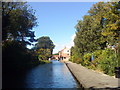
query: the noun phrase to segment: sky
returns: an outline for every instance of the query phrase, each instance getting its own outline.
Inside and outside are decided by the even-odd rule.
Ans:
[[[73,41],[74,39],[76,30],[75,27],[79,20],[82,20],[82,17],[87,14],[87,12],[92,6],[92,5],[96,3],[97,2],[28,2],[28,3],[35,11],[35,15],[37,18],[38,26],[33,28],[33,29],[35,32],[35,38],[38,38],[44,36],[49,36],[51,40],[52,40],[55,45],[55,49],[54,47],[53,53],[56,53],[65,47],[65,46],[69,48],[73,45],[74,45]],[[27,47],[30,48],[30,46]]]

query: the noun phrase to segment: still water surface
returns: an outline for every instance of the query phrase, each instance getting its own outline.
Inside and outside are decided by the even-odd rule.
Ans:
[[[29,70],[25,73],[24,74],[24,75],[19,76],[19,79],[18,77],[14,79],[12,79],[14,83],[13,82],[14,87],[23,88],[79,88],[79,86],[75,79],[74,79],[72,75],[65,64],[55,60],[52,60],[52,63],[48,64],[39,65]]]

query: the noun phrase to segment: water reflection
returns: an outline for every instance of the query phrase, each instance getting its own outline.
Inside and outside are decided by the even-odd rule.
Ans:
[[[55,87],[60,88],[74,88],[78,87],[77,83],[76,82],[68,69],[64,63],[61,63],[57,61],[54,61],[52,67],[53,65],[53,78],[54,84],[53,88],[57,88]]]
[[[39,65],[33,68],[22,74],[20,74],[17,76],[13,75],[15,76],[10,76],[13,78],[9,79],[11,78],[6,78],[6,80],[4,84],[7,82],[6,86],[11,88],[11,87],[14,88],[75,88],[79,87],[78,83],[76,82],[68,69],[65,64],[55,60],[52,60],[52,63],[48,64]],[[8,83],[8,86],[7,85]]]
[[[54,60],[53,59],[51,64],[48,64],[40,65],[36,67],[29,71],[26,75],[25,84],[25,88],[74,88],[78,87],[78,85],[72,76],[65,64],[59,62]]]
[[[45,65],[40,65],[28,71],[28,73],[26,75],[25,84],[26,84],[25,88],[42,88],[49,87],[49,84],[50,86],[53,79],[51,78],[53,77],[52,74],[52,65],[50,64],[43,64]]]

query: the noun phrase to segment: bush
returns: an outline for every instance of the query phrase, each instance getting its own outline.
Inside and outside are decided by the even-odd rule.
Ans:
[[[82,65],[87,67],[88,68],[92,69],[96,69],[105,73],[106,74],[110,75],[114,75],[115,69],[114,68],[118,66],[117,55],[116,57],[115,51],[107,48],[108,49],[102,50],[96,50],[95,52],[91,53],[84,54],[83,59],[83,61],[81,63]],[[95,60],[91,61],[91,56],[94,55],[94,59]]]
[[[83,61],[82,60],[81,58],[75,58],[75,62],[74,60],[75,63],[79,64]]]
[[[115,73],[115,67],[119,66],[118,65],[118,61],[119,55],[115,53],[115,51],[111,49],[108,48],[104,50],[97,50],[92,53],[87,53],[82,56],[81,54],[74,52],[71,57],[70,59],[72,62],[79,63],[82,65],[87,67],[88,68],[92,69],[96,70],[95,69],[100,71],[106,74],[110,75],[114,75]],[[93,55],[94,56],[94,60],[91,60],[91,56]],[[119,50],[118,53],[120,52]]]
[[[96,50],[96,51],[92,53],[94,58],[93,62],[92,60],[92,65],[94,69],[96,69],[98,64],[99,64],[100,60],[100,55],[102,54],[102,50]]]
[[[6,69],[16,70],[20,69],[19,70],[23,69],[22,70],[27,68],[30,67],[31,67],[31,65],[37,62],[38,62],[38,58],[37,60],[36,56],[34,56],[32,51],[31,51],[25,47],[23,42],[17,41],[8,41],[4,42],[4,43],[2,47],[3,48],[2,51],[2,57],[3,63],[2,61],[3,67],[3,68],[6,72],[8,70]],[[34,62],[31,61],[35,60],[34,61]],[[31,62],[32,64],[30,64]]]
[[[120,67],[120,43],[119,43],[116,50],[117,51],[117,55],[118,67]]]
[[[47,60],[51,57],[51,53],[50,49],[44,49],[42,48],[37,50],[38,58],[40,60]]]
[[[50,63],[50,61],[48,60],[40,60],[40,64]]]
[[[72,56],[71,54],[70,61],[71,61],[78,64],[82,62],[82,58],[81,55],[75,52]]]
[[[117,62],[118,64],[116,55],[114,51],[110,49],[105,49],[107,50],[103,50],[101,55],[99,57],[100,60],[98,65],[98,69],[102,70],[105,74],[112,75],[114,75],[115,69],[113,68],[117,67]]]
[[[84,60],[84,64],[82,65],[89,66],[91,63],[91,59],[92,53],[86,53],[88,54],[84,54],[83,59]]]
[[[97,50],[94,52],[93,53],[95,59],[98,58],[100,57],[98,56],[102,54],[102,50]]]

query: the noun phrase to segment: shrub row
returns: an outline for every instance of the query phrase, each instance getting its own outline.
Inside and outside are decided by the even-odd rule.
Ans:
[[[73,57],[72,55],[70,59],[72,62],[79,63],[84,66],[88,68],[100,71],[106,74],[111,75],[111,76],[115,74],[115,67],[119,66],[118,65],[118,59],[116,54],[114,50],[110,49],[106,48],[108,49],[102,50],[96,50],[95,52],[91,53],[87,53],[80,57],[81,58],[76,58],[73,54]]]

